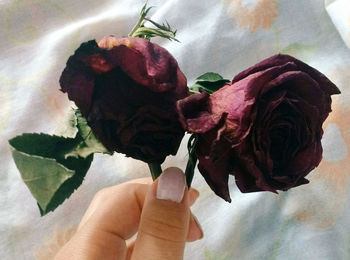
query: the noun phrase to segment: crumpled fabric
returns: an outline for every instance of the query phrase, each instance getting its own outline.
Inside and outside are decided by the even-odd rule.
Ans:
[[[151,12],[151,18],[158,22],[168,22],[178,30],[177,37],[181,43],[158,39],[152,40],[164,47],[176,58],[190,86],[199,75],[209,71],[217,72],[229,79],[241,71],[274,54],[281,53],[292,55],[321,71],[339,87],[342,94],[333,97],[332,112],[324,124],[323,155],[321,163],[308,177],[310,183],[280,194],[260,193],[242,194],[236,186],[234,178],[230,175],[229,184],[231,203],[225,202],[213,193],[197,170],[192,185],[202,193],[192,210],[202,224],[205,236],[202,240],[188,244],[185,251],[185,259],[198,260],[211,259],[349,259],[350,199],[348,195],[350,167],[349,149],[350,145],[350,52],[349,48],[350,12],[348,0],[321,1],[317,0],[301,1],[279,0],[170,0],[166,1],[150,0],[148,5],[156,6]],[[82,42],[94,39],[98,40],[107,35],[126,36],[137,21],[143,2],[132,0],[73,1],[5,0],[0,3],[0,143],[0,193],[0,259],[52,259],[55,254],[72,235],[95,193],[100,189],[136,178],[150,176],[146,164],[117,153],[113,156],[97,155],[81,187],[55,211],[41,218],[35,201],[22,180],[11,157],[11,151],[7,140],[24,132],[38,132],[53,133],[72,105],[64,94],[59,91],[59,78],[68,58]],[[162,167],[177,166],[184,170],[187,158],[186,136],[176,157],[168,157]]]

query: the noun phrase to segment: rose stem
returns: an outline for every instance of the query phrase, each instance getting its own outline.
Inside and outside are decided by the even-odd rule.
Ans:
[[[187,164],[185,172],[186,180],[186,182],[189,189],[191,186],[192,181],[194,176],[194,172],[193,167],[194,169],[197,161],[197,158],[195,158],[193,162],[190,162]],[[192,165],[189,165],[193,163],[194,165],[195,166],[190,166]]]
[[[190,187],[193,179],[195,167],[197,163],[197,157],[195,153],[196,148],[198,139],[198,137],[196,134],[192,134],[188,142],[187,146],[189,154],[189,158],[186,167],[185,174],[186,178],[186,182],[188,186],[189,189]]]
[[[152,176],[153,181],[154,180],[158,178],[162,172],[162,169],[160,164],[156,163],[148,163],[149,168]]]

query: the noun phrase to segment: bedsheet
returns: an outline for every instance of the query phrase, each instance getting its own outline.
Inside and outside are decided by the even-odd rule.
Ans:
[[[178,32],[177,37],[181,43],[158,39],[153,39],[174,54],[191,85],[196,77],[208,71],[218,72],[226,78],[231,78],[240,71],[276,53],[290,54],[308,63],[322,72],[338,85],[343,94],[333,97],[333,111],[324,124],[323,161],[308,177],[310,184],[277,194],[267,193],[241,194],[234,184],[234,178],[230,177],[231,204],[215,196],[197,170],[193,184],[202,194],[192,210],[201,222],[205,234],[203,239],[187,245],[184,258],[193,260],[256,259],[350,259],[350,199],[349,194],[350,158],[350,0],[202,0],[149,0],[149,6],[157,6],[152,11],[152,19],[161,22],[167,20]],[[59,91],[58,79],[67,59],[82,42],[92,39],[99,39],[108,34],[126,36],[136,21],[143,2],[139,0],[75,0],[1,0],[0,8],[0,185],[0,259],[52,259],[56,252],[74,233],[79,221],[95,193],[105,187],[139,177],[149,176],[147,165],[119,154],[113,156],[101,155],[96,156],[82,186],[55,211],[41,218],[35,201],[22,181],[11,156],[8,139],[25,132],[40,132],[53,133],[71,105],[65,95]],[[186,136],[176,157],[169,157],[162,167],[177,166],[183,169],[187,160]]]

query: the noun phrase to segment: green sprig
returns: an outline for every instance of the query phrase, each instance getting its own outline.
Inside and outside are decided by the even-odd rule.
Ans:
[[[165,23],[167,24],[160,24],[148,18],[147,15],[149,12],[153,7],[148,7],[147,9],[147,2],[143,7],[140,13],[140,17],[138,21],[132,30],[129,34],[130,37],[136,37],[143,38],[149,40],[154,37],[158,36],[169,40],[173,40],[179,42],[175,37],[176,35],[176,30],[172,29],[168,22]],[[147,21],[154,25],[157,28],[150,28],[145,26],[145,22],[147,22]]]

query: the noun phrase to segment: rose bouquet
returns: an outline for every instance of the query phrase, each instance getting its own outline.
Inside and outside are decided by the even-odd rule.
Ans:
[[[93,40],[83,43],[68,60],[59,80],[61,89],[76,106],[69,111],[67,119],[54,135],[42,134],[24,134],[9,140],[14,160],[22,178],[37,201],[42,215],[54,210],[80,186],[92,162],[94,153],[112,154],[118,152],[148,164],[154,180],[162,173],[161,165],[168,155],[176,155],[181,141],[186,131],[191,134],[188,144],[189,157],[185,173],[188,186],[190,186],[197,163],[200,172],[212,190],[226,201],[230,201],[228,182],[229,175],[233,175],[240,190],[246,192],[286,190],[307,183],[306,177],[322,160],[322,124],[331,111],[331,95],[340,93],[337,87],[320,72],[297,59],[287,55],[279,54],[260,62],[235,76],[232,81],[224,79],[217,73],[208,72],[197,78],[194,85],[187,87],[187,80],[174,57],[165,49],[149,40],[156,36],[176,41],[175,32],[168,24],[159,24],[146,17],[150,9],[144,5],[140,18],[128,37],[107,36],[97,42]],[[152,24],[152,28],[146,27],[145,22]]]

